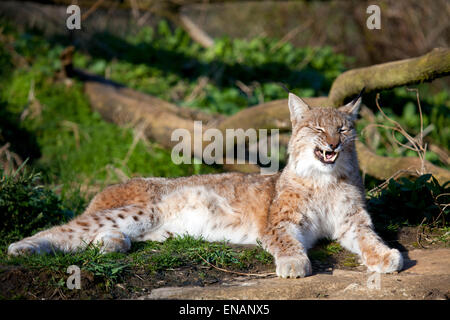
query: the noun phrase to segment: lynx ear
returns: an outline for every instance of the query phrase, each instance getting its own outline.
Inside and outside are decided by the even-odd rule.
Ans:
[[[364,86],[363,88],[357,97],[350,102],[343,106],[338,108],[339,111],[345,113],[349,114],[352,120],[356,120],[359,110],[362,100],[362,96],[365,90]]]
[[[289,93],[288,105],[289,105],[291,121],[298,120],[299,120],[303,117],[304,113],[311,109],[310,108],[306,103],[306,102],[294,94],[293,93]]]

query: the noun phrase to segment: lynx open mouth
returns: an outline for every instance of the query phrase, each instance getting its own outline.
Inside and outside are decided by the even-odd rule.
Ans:
[[[322,163],[327,164],[331,164],[335,163],[336,159],[338,158],[339,152],[331,151],[327,151],[319,149],[321,148],[316,147],[314,151],[314,153],[317,159],[321,161]]]

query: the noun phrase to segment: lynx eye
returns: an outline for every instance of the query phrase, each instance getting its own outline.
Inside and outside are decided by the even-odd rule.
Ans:
[[[325,132],[325,130],[323,128],[319,127],[313,127],[312,129],[318,132],[322,132],[321,133]]]
[[[340,127],[338,130],[339,133],[344,133],[349,131],[350,129],[347,127]]]

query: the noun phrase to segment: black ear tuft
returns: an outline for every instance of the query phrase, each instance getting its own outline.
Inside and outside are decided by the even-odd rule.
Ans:
[[[363,87],[359,94],[354,100],[355,101],[357,101],[361,96],[362,98],[362,96],[365,92],[365,87]]]
[[[344,106],[338,108],[338,110],[344,113],[347,113],[352,121],[356,120],[362,100],[362,95],[363,95],[365,91],[365,87],[364,86],[358,96]]]
[[[290,91],[283,83],[279,82],[277,84],[283,88],[288,94],[291,93]]]

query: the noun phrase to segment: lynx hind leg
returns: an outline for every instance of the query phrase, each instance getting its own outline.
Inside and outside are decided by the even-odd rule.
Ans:
[[[82,214],[65,225],[56,227],[39,233],[31,237],[26,238],[18,242],[11,244],[8,250],[8,254],[13,255],[39,253],[48,253],[53,251],[72,252],[82,250],[91,244],[99,246],[102,252],[125,252],[130,249],[132,240],[140,240],[142,236],[152,229],[159,220],[152,209],[147,210],[136,206],[127,206],[127,207]]]
[[[373,230],[370,224],[365,224],[361,225],[347,225],[342,227],[341,234],[338,238],[341,245],[352,252],[357,253],[361,258],[362,262],[368,269],[368,271],[380,273],[391,273],[399,271],[403,268],[403,258],[400,252],[396,249],[392,249],[386,246],[378,235]]]
[[[93,242],[100,246],[101,253],[116,252],[127,252],[131,247],[131,241],[129,237],[124,233],[117,230],[109,230],[98,233]]]
[[[69,252],[75,250],[82,245],[81,237],[77,235],[77,231],[68,225],[58,226],[38,233],[30,237],[25,238],[17,242],[11,244],[8,248],[8,255],[16,256],[21,255],[38,254],[51,253],[55,251]]]
[[[74,220],[64,225],[55,227],[38,233],[32,236],[11,244],[8,249],[8,254],[16,256],[19,255],[40,254],[56,252],[74,252],[82,250],[91,244],[98,245],[103,253],[116,251],[125,252],[130,248],[131,244],[129,237],[112,226],[105,222],[93,223],[92,217],[82,215]]]
[[[16,256],[21,255],[40,254],[52,252],[53,248],[50,241],[44,238],[38,239],[34,239],[30,238],[26,238],[20,241],[10,244],[8,248],[8,255]]]
[[[149,190],[156,191],[143,180],[135,179],[124,184],[111,186],[95,196],[84,213],[65,225],[54,227],[10,245],[7,254],[14,255],[37,253],[46,253],[54,251],[70,252],[82,250],[89,244],[98,244],[103,252],[119,251],[123,252],[129,249],[133,240],[141,240],[144,235],[160,222],[160,218],[155,206],[149,204]]]

